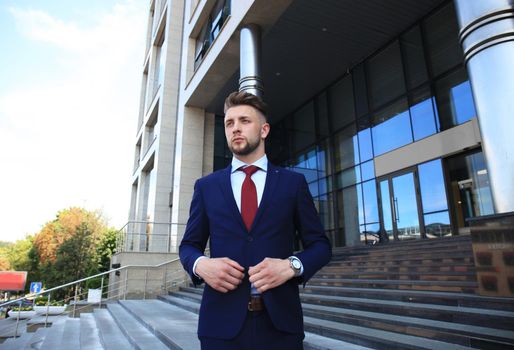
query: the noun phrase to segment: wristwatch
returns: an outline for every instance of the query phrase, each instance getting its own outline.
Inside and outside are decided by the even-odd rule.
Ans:
[[[300,276],[302,267],[302,263],[301,262],[298,258],[294,256],[291,256],[287,259],[289,260],[291,269],[294,271],[294,276],[296,277]]]

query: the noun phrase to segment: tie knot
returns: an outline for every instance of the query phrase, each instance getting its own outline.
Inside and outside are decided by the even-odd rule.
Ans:
[[[259,167],[252,165],[251,165],[247,167],[242,168],[238,169],[242,171],[247,175],[245,176],[252,176],[255,172],[259,170]]]

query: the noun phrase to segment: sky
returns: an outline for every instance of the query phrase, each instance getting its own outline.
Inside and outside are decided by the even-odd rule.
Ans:
[[[75,206],[102,211],[110,226],[120,228],[127,222],[131,187],[135,141],[144,54],[147,15],[149,0],[0,0],[0,241],[15,241],[36,233],[61,210]]]

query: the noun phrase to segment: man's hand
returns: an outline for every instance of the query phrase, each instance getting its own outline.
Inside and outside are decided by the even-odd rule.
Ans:
[[[290,279],[294,277],[294,271],[290,268],[290,263],[288,259],[282,259],[266,258],[255,266],[249,268],[249,280],[254,286],[261,293],[281,285]]]
[[[226,257],[224,258],[203,258],[198,261],[195,272],[200,277],[212,288],[220,292],[225,293],[236,288],[241,283],[244,276],[244,268],[235,261]]]

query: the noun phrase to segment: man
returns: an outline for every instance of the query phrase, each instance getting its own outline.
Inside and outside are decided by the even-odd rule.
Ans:
[[[200,309],[198,334],[203,349],[303,349],[303,318],[299,295],[298,284],[304,283],[331,259],[331,248],[320,221],[303,175],[273,166],[268,162],[265,152],[265,140],[271,130],[266,118],[265,106],[260,98],[245,92],[234,92],[228,96],[225,102],[225,134],[228,145],[233,154],[232,164],[227,168],[204,177],[196,182],[187,227],[179,249],[181,262],[195,284],[206,283]],[[304,250],[293,256],[293,245],[298,231]],[[208,239],[210,248],[210,259],[203,255]]]

